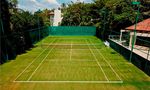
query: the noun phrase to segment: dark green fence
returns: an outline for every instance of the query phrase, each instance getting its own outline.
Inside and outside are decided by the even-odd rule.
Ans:
[[[1,49],[3,52],[1,54],[1,59],[0,64],[1,64],[7,61],[8,60],[14,59],[17,55],[18,54],[24,53],[26,50],[33,47],[35,43],[36,43],[43,39],[44,37],[49,36],[49,31],[48,27],[43,27],[34,29],[27,30],[23,30],[21,33],[15,32],[8,35],[1,35],[0,38],[3,44],[1,45]]]
[[[26,33],[28,33],[31,40],[32,44],[34,44],[44,38],[48,36],[49,36],[49,27],[39,27],[41,28],[32,29],[27,31]]]
[[[133,52],[132,58],[131,62],[140,69],[150,76],[150,61],[140,56]],[[128,60],[130,59],[130,55],[131,51],[128,49],[118,44],[114,41],[110,39],[109,38],[110,46],[110,47],[114,49],[116,51],[122,55]]]
[[[96,35],[96,27],[92,26],[53,26],[49,27],[49,35]]]

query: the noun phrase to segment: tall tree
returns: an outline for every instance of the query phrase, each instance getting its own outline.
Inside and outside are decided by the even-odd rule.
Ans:
[[[2,45],[1,43],[1,46],[0,51],[1,57],[0,62],[1,64],[7,61],[8,60],[14,59],[18,53],[19,54],[24,53],[25,51],[29,49],[33,46],[33,42],[39,40],[39,30],[41,29],[36,29],[34,28],[38,28],[39,24],[41,28],[44,25],[43,20],[44,19],[40,18],[38,20],[38,16],[31,13],[27,11],[24,11],[20,9],[16,8],[17,4],[16,0],[12,0],[8,2],[7,0],[1,0],[0,6],[0,30],[1,34],[0,36]]]
[[[0,36],[1,40],[1,44],[0,45],[1,45],[0,49],[1,47],[0,52],[1,56],[0,63],[1,64],[5,62],[9,59],[11,59],[15,57],[15,51],[13,46],[14,46],[12,43],[12,39],[13,37],[11,36],[12,32],[10,28],[10,15],[9,10],[8,6],[9,8],[9,2],[8,4],[7,0],[1,0],[0,7],[1,5],[0,10],[0,31],[1,35]]]

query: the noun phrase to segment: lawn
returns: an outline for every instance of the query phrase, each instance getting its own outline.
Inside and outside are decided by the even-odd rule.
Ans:
[[[1,90],[99,90],[117,90],[115,89],[122,90],[150,90],[150,77],[144,73],[135,66],[127,61],[124,57],[109,47],[107,47],[103,44],[101,40],[100,40],[94,36],[50,36],[35,44],[35,47],[23,54],[17,56],[15,60],[12,60],[0,66],[0,84]]]

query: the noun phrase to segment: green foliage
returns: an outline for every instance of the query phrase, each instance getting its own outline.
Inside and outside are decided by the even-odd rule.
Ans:
[[[5,62],[6,62],[6,61],[9,57],[7,56],[11,56],[12,58],[16,57],[12,54],[14,54],[13,51],[14,53],[14,48],[10,46],[12,46],[11,38],[13,38],[9,36],[5,36],[11,34],[10,27],[9,28],[10,24],[9,22],[10,20],[10,15],[8,7],[9,3],[5,0],[2,0],[0,4],[1,7],[0,8],[1,9],[0,14],[0,36],[1,40],[0,45],[1,43],[0,52],[1,56],[0,63],[1,64]],[[9,53],[8,51],[9,49]]]
[[[70,7],[65,8],[63,15],[63,18],[61,26],[62,25],[66,25],[70,26],[68,25],[73,26],[82,26],[80,25],[84,26],[87,26],[92,25],[92,22],[90,22],[92,17],[91,18],[90,12],[91,8],[90,10],[90,4],[78,3],[75,3],[67,5]]]
[[[0,63],[1,64],[7,61],[8,60],[14,59],[18,53],[19,54],[23,53],[28,49],[30,49],[33,45],[32,40],[30,35],[29,30],[40,27],[44,26],[43,19],[35,13],[36,14],[33,14],[27,11],[24,11],[20,9],[16,9],[15,5],[17,5],[17,0],[12,0],[8,2],[7,0],[2,0],[2,3],[1,1],[0,5],[2,8],[0,14],[1,15],[0,20],[1,23],[0,24],[1,29],[0,30],[1,34],[1,38],[0,36],[2,42],[0,52],[2,57]]]
[[[44,25],[49,26],[51,25],[51,23],[49,19],[50,19],[49,14],[51,11],[51,10],[46,9],[44,10],[35,12],[35,16],[36,15],[42,18],[42,19],[44,23]]]
[[[131,25],[134,24],[135,20],[135,18],[136,14],[134,9],[136,9],[129,3],[131,3],[130,1],[122,0],[94,0],[94,3],[90,3],[88,4],[77,2],[79,3],[73,3],[68,5],[63,12],[63,19],[61,25],[76,26],[84,26],[93,25],[97,27],[97,31],[99,32],[96,34],[102,38],[103,37],[106,37],[102,39],[107,39],[107,38],[111,31],[119,31],[119,30]],[[141,14],[140,16],[140,20],[143,18]]]
[[[11,21],[10,21],[12,25],[11,29],[12,29],[14,36],[13,34],[14,38],[14,41],[17,47],[21,47],[19,48],[15,48],[17,49],[17,53],[21,53],[25,51],[25,49],[28,49],[33,46],[32,45],[31,39],[29,35],[28,30],[35,28],[37,28],[43,25],[43,22],[41,18],[40,18],[36,15],[34,15],[27,11],[21,11],[23,12],[18,12],[13,14],[11,17]]]

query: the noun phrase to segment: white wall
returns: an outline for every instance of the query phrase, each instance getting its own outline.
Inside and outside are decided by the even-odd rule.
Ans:
[[[59,21],[60,23],[62,19],[61,14],[61,10],[55,9],[54,12],[54,21],[53,26],[58,26],[59,25]]]

